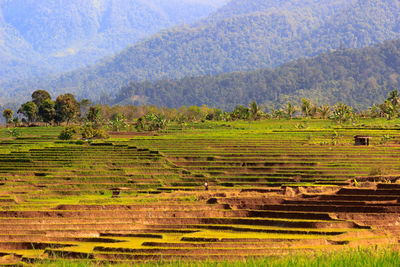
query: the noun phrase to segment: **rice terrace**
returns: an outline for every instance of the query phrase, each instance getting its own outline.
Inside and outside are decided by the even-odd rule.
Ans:
[[[303,118],[293,119],[269,119],[252,122],[249,128],[249,121],[206,121],[192,122],[185,125],[173,124],[163,130],[142,132],[132,131],[109,132],[109,139],[75,140],[61,140],[57,138],[64,127],[17,127],[18,134],[10,134],[10,128],[1,128],[0,155],[0,221],[0,243],[1,263],[12,265],[66,263],[120,264],[174,262],[211,262],[242,261],[248,259],[280,259],[297,255],[322,255],[320,253],[353,249],[397,251],[400,237],[400,119],[361,119],[356,123],[337,124],[330,120]],[[369,136],[370,146],[354,145],[355,135]]]

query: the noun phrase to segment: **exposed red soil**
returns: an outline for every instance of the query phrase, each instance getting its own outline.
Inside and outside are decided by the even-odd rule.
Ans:
[[[52,210],[44,211],[22,211],[4,210],[0,211],[0,249],[45,249],[50,257],[79,258],[109,260],[142,260],[187,258],[193,260],[208,257],[220,259],[253,255],[276,255],[289,252],[283,248],[294,249],[299,247],[386,244],[396,243],[400,236],[400,205],[396,194],[400,191],[397,186],[378,185],[372,188],[317,188],[287,187],[277,190],[268,190],[259,192],[238,190],[229,192],[210,191],[197,193],[198,202],[174,202],[174,197],[190,196],[194,193],[181,192],[166,194],[171,196],[171,202],[166,201],[152,204],[108,205],[60,205]],[[319,235],[326,235],[326,238],[304,239],[214,238],[186,237],[184,233],[194,233],[205,229],[223,231],[284,234]],[[119,242],[118,238],[148,238],[141,248],[133,248],[99,246],[91,253],[74,252],[52,245],[58,242]],[[179,242],[171,243],[163,242],[162,233],[179,233],[183,235]]]

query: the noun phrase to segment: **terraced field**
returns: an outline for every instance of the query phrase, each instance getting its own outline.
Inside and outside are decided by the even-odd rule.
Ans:
[[[172,128],[164,133],[140,135],[136,133],[116,134],[109,140],[66,142],[55,139],[59,129],[53,128],[25,129],[21,138],[11,138],[0,132],[0,253],[9,263],[32,263],[61,258],[74,260],[83,258],[99,262],[123,262],[173,260],[211,260],[290,255],[297,252],[312,253],[317,250],[331,250],[351,246],[397,244],[400,238],[400,183],[396,183],[400,175],[400,148],[397,144],[398,132],[392,127],[385,130],[367,129],[319,129],[268,129],[270,122],[260,122],[251,129],[234,126],[206,127],[200,124],[183,131]],[[359,132],[373,136],[372,145],[368,147],[354,146],[351,138]],[[379,138],[384,134],[394,137],[390,143],[380,144]],[[329,143],[333,138],[339,139],[335,146]],[[210,190],[203,188],[206,181]]]

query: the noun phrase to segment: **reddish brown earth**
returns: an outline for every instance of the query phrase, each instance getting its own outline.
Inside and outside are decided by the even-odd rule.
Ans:
[[[351,246],[399,243],[400,235],[400,189],[398,185],[378,184],[371,188],[348,187],[334,190],[333,188],[284,188],[267,193],[232,191],[228,193],[217,190],[197,193],[198,202],[160,202],[156,204],[92,205],[61,205],[46,211],[0,211],[0,250],[7,256],[7,250],[44,250],[44,257],[80,258],[115,261],[124,260],[195,259],[216,259],[239,258],[247,256],[279,255],[292,253],[296,250],[311,250]],[[76,245],[93,242],[93,249],[89,252],[79,251]],[[125,238],[142,240],[140,247],[130,247]],[[163,193],[171,199],[187,194],[182,192]],[[16,254],[12,257],[31,263],[33,258]],[[168,235],[175,235],[180,238],[168,241]],[[201,234],[211,231],[208,237]]]

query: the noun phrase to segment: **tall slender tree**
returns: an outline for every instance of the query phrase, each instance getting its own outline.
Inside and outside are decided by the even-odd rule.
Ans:
[[[5,109],[3,112],[3,116],[6,120],[7,123],[10,123],[13,117],[14,111],[10,109]]]
[[[290,102],[288,102],[286,108],[285,112],[288,118],[291,119],[292,119],[293,115],[296,113],[296,109],[294,105]]]

